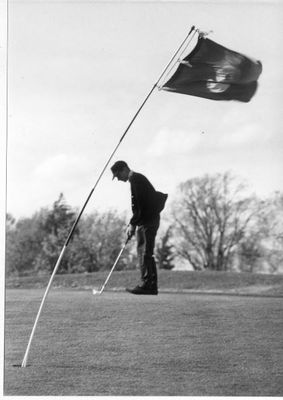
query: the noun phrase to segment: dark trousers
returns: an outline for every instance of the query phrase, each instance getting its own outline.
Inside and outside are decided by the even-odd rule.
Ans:
[[[160,221],[160,215],[150,222],[137,227],[136,235],[137,243],[137,249],[138,261],[141,273],[142,285],[151,288],[157,288],[157,270],[154,255],[155,240],[157,232],[159,227]]]

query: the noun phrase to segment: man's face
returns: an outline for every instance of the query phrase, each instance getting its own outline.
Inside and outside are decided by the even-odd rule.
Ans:
[[[116,174],[116,179],[117,177],[118,181],[121,181],[126,182],[128,179],[128,171],[125,167],[125,169],[119,170]]]

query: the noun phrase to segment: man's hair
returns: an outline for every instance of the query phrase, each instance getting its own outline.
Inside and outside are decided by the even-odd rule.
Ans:
[[[128,165],[125,161],[119,161],[115,162],[111,168],[111,170],[113,174],[117,173],[119,171],[123,170],[125,168],[130,169]]]

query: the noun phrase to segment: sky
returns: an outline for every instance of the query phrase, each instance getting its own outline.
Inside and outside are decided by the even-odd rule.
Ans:
[[[110,163],[121,159],[127,161],[131,168],[146,175],[157,189],[170,194],[168,198],[173,200],[179,183],[206,174],[222,173],[229,171],[247,181],[252,191],[260,197],[270,196],[273,192],[283,190],[282,168],[283,164],[282,106],[283,88],[281,81],[283,67],[282,32],[283,1],[209,1],[110,2],[54,0],[10,1],[8,2],[7,133],[7,211],[17,218],[28,217],[43,207],[51,207],[61,192],[72,207],[81,208],[115,147],[137,111],[192,26],[210,33],[208,37],[226,47],[261,61],[263,66],[256,95],[249,103],[215,101],[163,91],[155,89],[131,127]],[[102,211],[109,209],[128,210],[130,206],[129,185],[113,179],[108,166],[89,202],[85,212]]]

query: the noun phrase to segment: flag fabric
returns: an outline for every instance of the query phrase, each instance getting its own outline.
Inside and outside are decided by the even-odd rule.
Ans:
[[[256,92],[257,86],[257,80],[262,71],[262,65],[260,61],[254,60],[234,51],[228,49],[209,39],[199,36],[197,44],[190,54],[181,61],[176,71],[168,81],[160,89],[215,100],[237,100],[243,102],[249,102]]]

